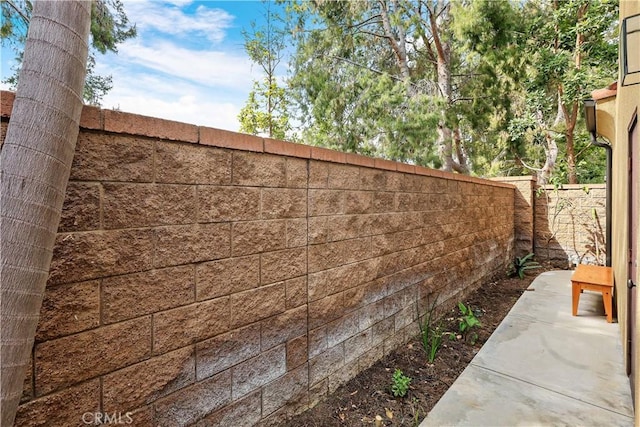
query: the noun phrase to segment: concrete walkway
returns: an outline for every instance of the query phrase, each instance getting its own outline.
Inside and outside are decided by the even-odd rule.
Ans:
[[[634,422],[630,388],[623,363],[619,324],[606,324],[601,295],[585,291],[581,297],[577,318],[571,315],[571,271],[542,272],[519,300],[469,365],[424,420],[419,427],[449,426],[632,426]]]

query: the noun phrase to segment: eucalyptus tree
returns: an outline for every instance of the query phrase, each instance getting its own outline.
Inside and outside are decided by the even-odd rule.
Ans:
[[[452,131],[446,114],[453,101],[451,86],[448,2],[413,2],[401,0],[380,0],[369,2],[327,1],[295,4],[292,8],[297,18],[297,50],[294,58],[291,85],[302,114],[302,122],[307,124],[302,135],[309,141],[350,151],[383,155],[389,158],[408,161],[451,170],[468,171],[463,150],[457,150],[458,156],[454,159]]]
[[[86,103],[93,105],[99,105],[101,100],[112,88],[112,77],[108,75],[104,76],[95,73],[96,53],[104,54],[108,52],[117,53],[117,46],[128,39],[136,37],[137,33],[136,27],[130,23],[123,7],[122,0],[91,0],[91,48],[88,56],[86,79],[82,97]],[[11,46],[16,54],[16,65],[13,75],[7,78],[6,82],[15,88],[18,82],[19,71],[22,61],[24,45],[33,9],[33,0],[3,0],[0,4],[0,13],[2,17],[2,23],[0,27],[0,39],[2,43]]]
[[[57,230],[78,133],[88,49],[91,3],[86,1],[35,1],[25,46],[22,66],[11,118],[0,154],[0,225],[2,232],[0,239],[0,302],[1,425],[12,426],[22,392],[24,377],[29,362],[50,265]]]
[[[263,134],[271,138],[284,139],[291,135],[290,116],[290,104],[286,86],[278,82],[278,72],[283,62],[288,36],[284,21],[273,9],[271,2],[265,2],[264,25],[258,26],[255,22],[251,22],[251,31],[244,31],[244,48],[252,61],[259,66],[263,74],[262,79],[254,81],[253,86],[245,105],[239,113],[240,131],[256,135]]]
[[[544,152],[543,161],[533,158],[529,165],[522,157],[523,164],[538,172],[539,181],[543,183],[551,181],[575,183],[593,179],[594,170],[602,169],[602,156],[589,145],[589,139],[583,126],[578,126],[581,119],[582,100],[589,97],[592,90],[605,86],[617,78],[617,0],[575,0],[563,2],[540,0],[523,3],[522,11],[528,25],[526,41],[522,43],[522,55],[528,60],[527,77],[523,86],[524,94],[516,105],[516,116],[510,126],[512,139],[518,143],[529,144],[528,149],[520,150],[531,155],[540,150]]]
[[[617,0],[573,0],[569,1],[535,0],[520,2],[505,0],[379,0],[368,2],[323,1],[290,3],[297,49],[293,57],[291,87],[300,111],[304,140],[345,150],[378,155],[444,169],[486,175],[538,172],[541,182],[562,178],[575,183],[579,172],[583,179],[591,179],[597,174],[599,154],[592,150],[579,122],[582,99],[594,88],[604,86],[615,78]]]
[[[523,17],[515,4],[506,0],[461,0],[453,3],[451,12],[455,17],[453,25],[457,65],[455,67],[457,74],[453,80],[458,102],[452,106],[452,115],[457,121],[456,129],[465,131],[467,140],[466,146],[471,166],[476,173],[482,175],[501,175],[507,172],[506,168],[512,155],[508,134],[508,126],[513,117],[513,97],[521,91],[526,62],[521,54],[520,46],[525,37],[525,25]]]
[[[510,93],[516,83],[514,68],[521,67],[519,57],[514,57],[514,38],[506,35],[518,16],[508,1],[482,2],[484,13],[474,20],[465,11],[476,2],[435,0],[379,0],[371,2],[323,2],[296,4],[292,7],[298,20],[297,44],[291,84],[303,115],[307,139],[337,148],[373,154],[463,173],[485,173],[504,151],[496,147],[495,140],[502,138],[510,115]],[[476,53],[467,43],[471,30],[461,25],[458,15],[466,22],[473,22],[485,31],[484,52]]]

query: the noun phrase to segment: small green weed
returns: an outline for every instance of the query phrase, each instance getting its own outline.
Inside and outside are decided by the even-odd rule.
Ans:
[[[419,324],[421,335],[421,343],[423,348],[427,354],[429,364],[433,362],[442,342],[443,332],[442,333],[441,320],[435,327],[433,324],[433,317],[437,301],[437,296],[426,313],[422,318]]]
[[[404,374],[400,369],[396,369],[392,377],[392,384],[391,391],[395,397],[404,397],[407,393],[412,379]]]
[[[433,363],[436,355],[442,343],[443,333],[439,324],[438,326],[430,331],[429,344],[429,349],[427,353],[428,355],[428,362]]]
[[[419,400],[414,397],[413,396],[411,405],[411,409],[413,413],[412,426],[414,427],[418,427],[421,421],[421,414],[419,404]]]
[[[520,279],[524,279],[525,271],[538,268],[542,267],[538,263],[530,259],[535,255],[532,252],[523,257],[516,257],[509,271],[509,276],[514,276],[517,274]]]
[[[480,322],[471,308],[471,306],[465,306],[463,302],[459,302],[458,307],[461,315],[458,319],[459,323],[459,332],[466,338],[469,331],[475,327],[481,326]],[[477,332],[472,332],[471,337],[471,344],[474,344],[478,337]]]

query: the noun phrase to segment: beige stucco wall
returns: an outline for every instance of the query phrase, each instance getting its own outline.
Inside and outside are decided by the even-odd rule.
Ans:
[[[628,174],[629,145],[628,136],[628,128],[640,105],[640,84],[631,86],[618,86],[615,113],[615,138],[612,142],[613,148],[613,161],[612,182],[613,188],[612,211],[612,261],[614,269],[617,297],[618,313],[621,329],[621,336],[624,348],[625,362],[628,362],[628,356],[627,333],[628,329],[627,314],[627,269],[629,260],[627,248],[628,238],[628,193],[629,189]],[[620,2],[620,18],[621,22],[625,17],[640,14],[640,2],[628,0]],[[639,372],[635,372],[635,400],[637,403],[640,380]],[[640,330],[640,313],[636,313],[636,331]],[[640,47],[636,47],[629,50],[631,54],[640,55]],[[635,425],[640,425],[640,420],[637,414]],[[636,339],[635,346],[640,345],[640,340]],[[640,358],[637,359],[636,366],[640,366]],[[617,80],[621,82],[621,74]],[[637,181],[634,185],[640,185]]]
[[[605,98],[597,101],[596,119],[597,125],[597,133],[609,141],[615,141],[616,137],[616,124],[615,120],[616,106],[616,96]]]

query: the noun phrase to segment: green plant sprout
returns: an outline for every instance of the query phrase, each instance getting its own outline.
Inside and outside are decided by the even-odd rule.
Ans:
[[[429,341],[428,360],[429,363],[433,363],[436,355],[442,343],[442,339],[443,335],[440,324],[437,327],[431,330],[430,335]]]
[[[400,369],[396,369],[392,377],[392,385],[391,390],[395,398],[396,397],[404,397],[407,393],[412,379],[404,374]]]
[[[532,252],[523,257],[516,257],[511,267],[510,272],[510,277],[517,274],[520,279],[524,279],[525,272],[532,269],[541,268],[540,264],[530,259],[535,255]]]
[[[482,325],[471,308],[471,306],[465,306],[463,302],[459,302],[458,306],[461,316],[458,320],[459,322],[459,331],[465,338],[471,329]],[[471,344],[474,345],[478,337],[477,333],[473,332],[471,335]]]
[[[433,364],[433,362],[442,342],[443,332],[442,333],[441,320],[435,327],[433,324],[433,316],[437,301],[437,296],[419,323],[420,331],[421,343],[424,350],[427,354],[428,362]]]

